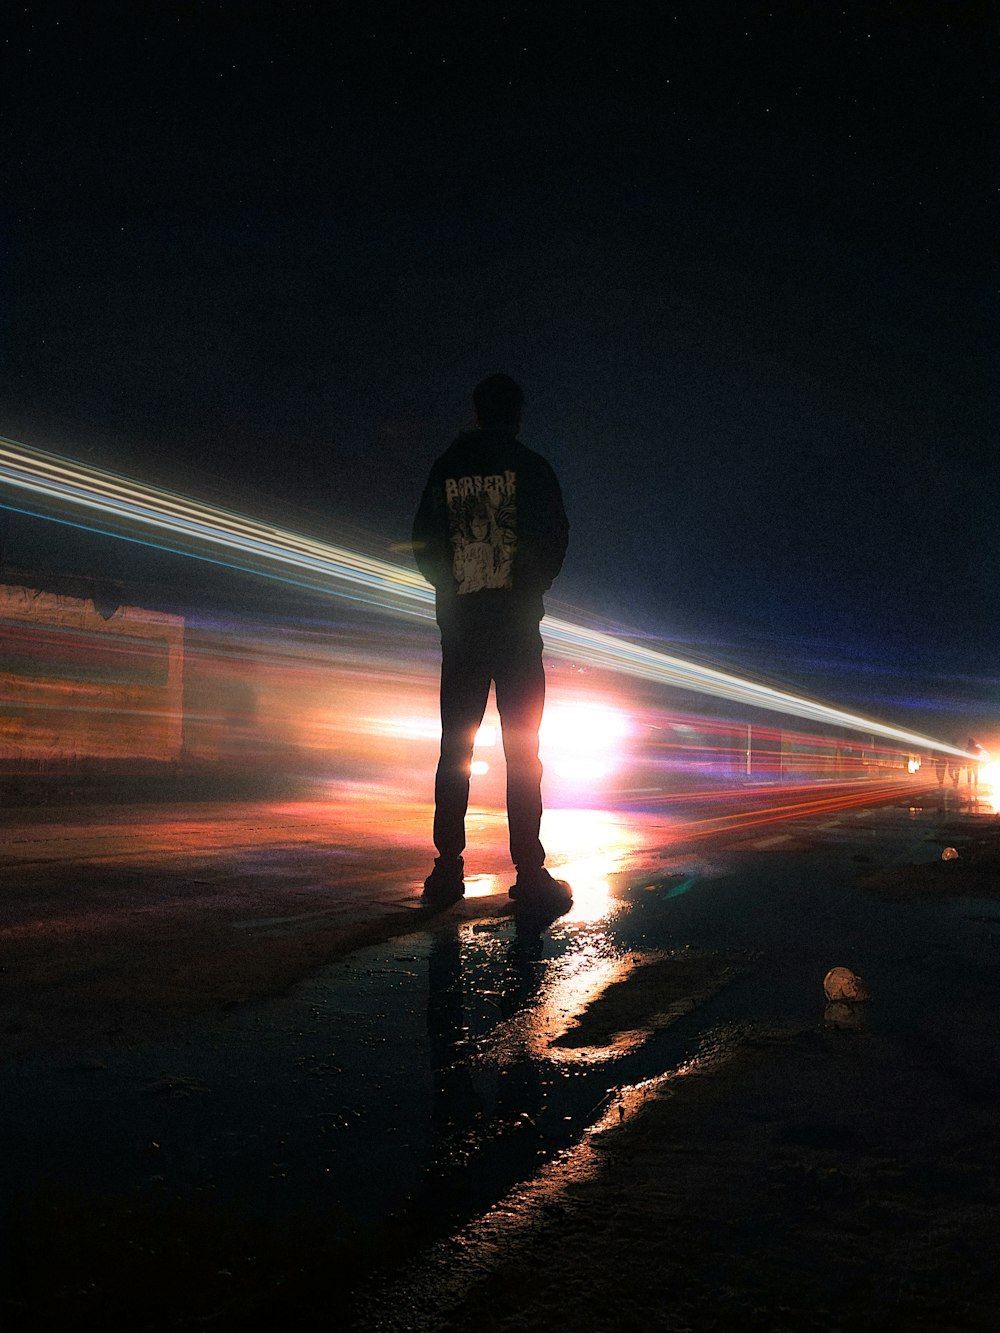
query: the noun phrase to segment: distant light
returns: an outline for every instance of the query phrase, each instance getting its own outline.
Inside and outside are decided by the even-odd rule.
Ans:
[[[470,769],[470,773],[474,776],[479,776],[484,775],[489,772],[489,763],[483,760],[473,760]]]
[[[909,758],[907,765],[907,769],[909,773],[913,774],[919,771],[921,767],[921,760],[918,758]]]

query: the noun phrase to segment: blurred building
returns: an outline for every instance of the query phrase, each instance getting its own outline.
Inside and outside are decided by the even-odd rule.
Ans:
[[[93,600],[16,585],[0,585],[0,766],[7,772],[41,769],[52,772],[131,766],[174,765],[181,759],[184,674],[184,618],[130,606],[117,606],[110,615],[100,613]]]

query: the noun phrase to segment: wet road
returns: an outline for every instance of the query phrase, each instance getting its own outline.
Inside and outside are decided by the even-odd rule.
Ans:
[[[163,1034],[135,1028],[117,1010],[112,1034],[92,1024],[67,1049],[23,1053],[3,1066],[3,1141],[9,1146],[0,1167],[11,1258],[6,1282],[29,1327],[75,1327],[117,1305],[134,1327],[237,1326],[266,1294],[293,1281],[345,1299],[354,1280],[374,1263],[391,1267],[430,1239],[474,1217],[545,1161],[571,1146],[628,1088],[738,1040],[749,1024],[822,1022],[824,972],[845,964],[867,976],[878,998],[873,1020],[887,1030],[919,1023],[928,975],[943,986],[995,929],[965,903],[898,905],[860,893],[855,881],[863,868],[940,858],[942,816],[935,794],[913,787],[893,803],[860,804],[826,790],[792,821],[776,822],[774,793],[755,795],[754,814],[708,806],[631,813],[548,811],[546,836],[559,872],[573,880],[577,901],[572,912],[538,937],[521,935],[507,911],[505,879],[471,863],[470,900],[448,913],[427,917],[415,904],[421,871],[416,828],[426,812],[400,809],[391,837],[376,833],[370,804],[263,808],[222,819],[219,810],[123,812],[85,820],[71,836],[65,823],[24,825],[6,845],[8,883],[14,883],[12,930],[40,929],[37,903],[67,894],[65,871],[77,878],[77,913],[62,901],[63,936],[93,942],[115,932],[114,907],[106,903],[94,917],[94,887],[116,877],[142,897],[129,901],[129,922],[162,929],[164,856],[170,873],[175,914],[187,917],[210,902],[228,939],[247,935],[265,943],[314,935],[331,917],[388,921],[387,938],[308,968],[294,987],[275,997],[203,1006]],[[502,863],[503,821],[483,811],[472,822],[480,867]],[[387,847],[392,868],[373,867],[366,838]],[[617,997],[603,1022],[584,1017],[588,1004]],[[81,985],[102,985],[100,966]]]

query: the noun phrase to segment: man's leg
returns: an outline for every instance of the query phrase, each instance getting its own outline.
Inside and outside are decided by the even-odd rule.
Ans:
[[[433,837],[441,862],[452,862],[461,856],[465,846],[465,819],[469,798],[470,772],[475,736],[484,714],[491,680],[488,664],[484,664],[479,645],[469,645],[452,636],[442,636],[442,663],[440,697],[442,733],[440,757],[435,778],[435,812]]]
[[[494,665],[498,710],[500,715],[507,773],[507,801],[511,856],[519,876],[539,869],[544,865],[545,853],[539,837],[542,810],[541,787],[542,766],[538,756],[538,734],[544,706],[545,680],[542,659],[542,640],[536,625],[509,635],[500,647]]]

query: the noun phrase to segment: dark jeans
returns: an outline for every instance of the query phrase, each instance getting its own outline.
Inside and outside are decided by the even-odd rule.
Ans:
[[[440,703],[442,727],[441,753],[435,784],[434,842],[441,858],[459,857],[465,848],[465,827],[474,739],[485,712],[491,681],[495,682],[507,772],[507,804],[511,859],[519,872],[542,867],[546,855],[539,838],[542,805],[540,788],[542,769],[538,756],[538,731],[543,711],[545,688],[541,637],[537,623],[511,625],[509,621],[477,632],[443,629]]]

